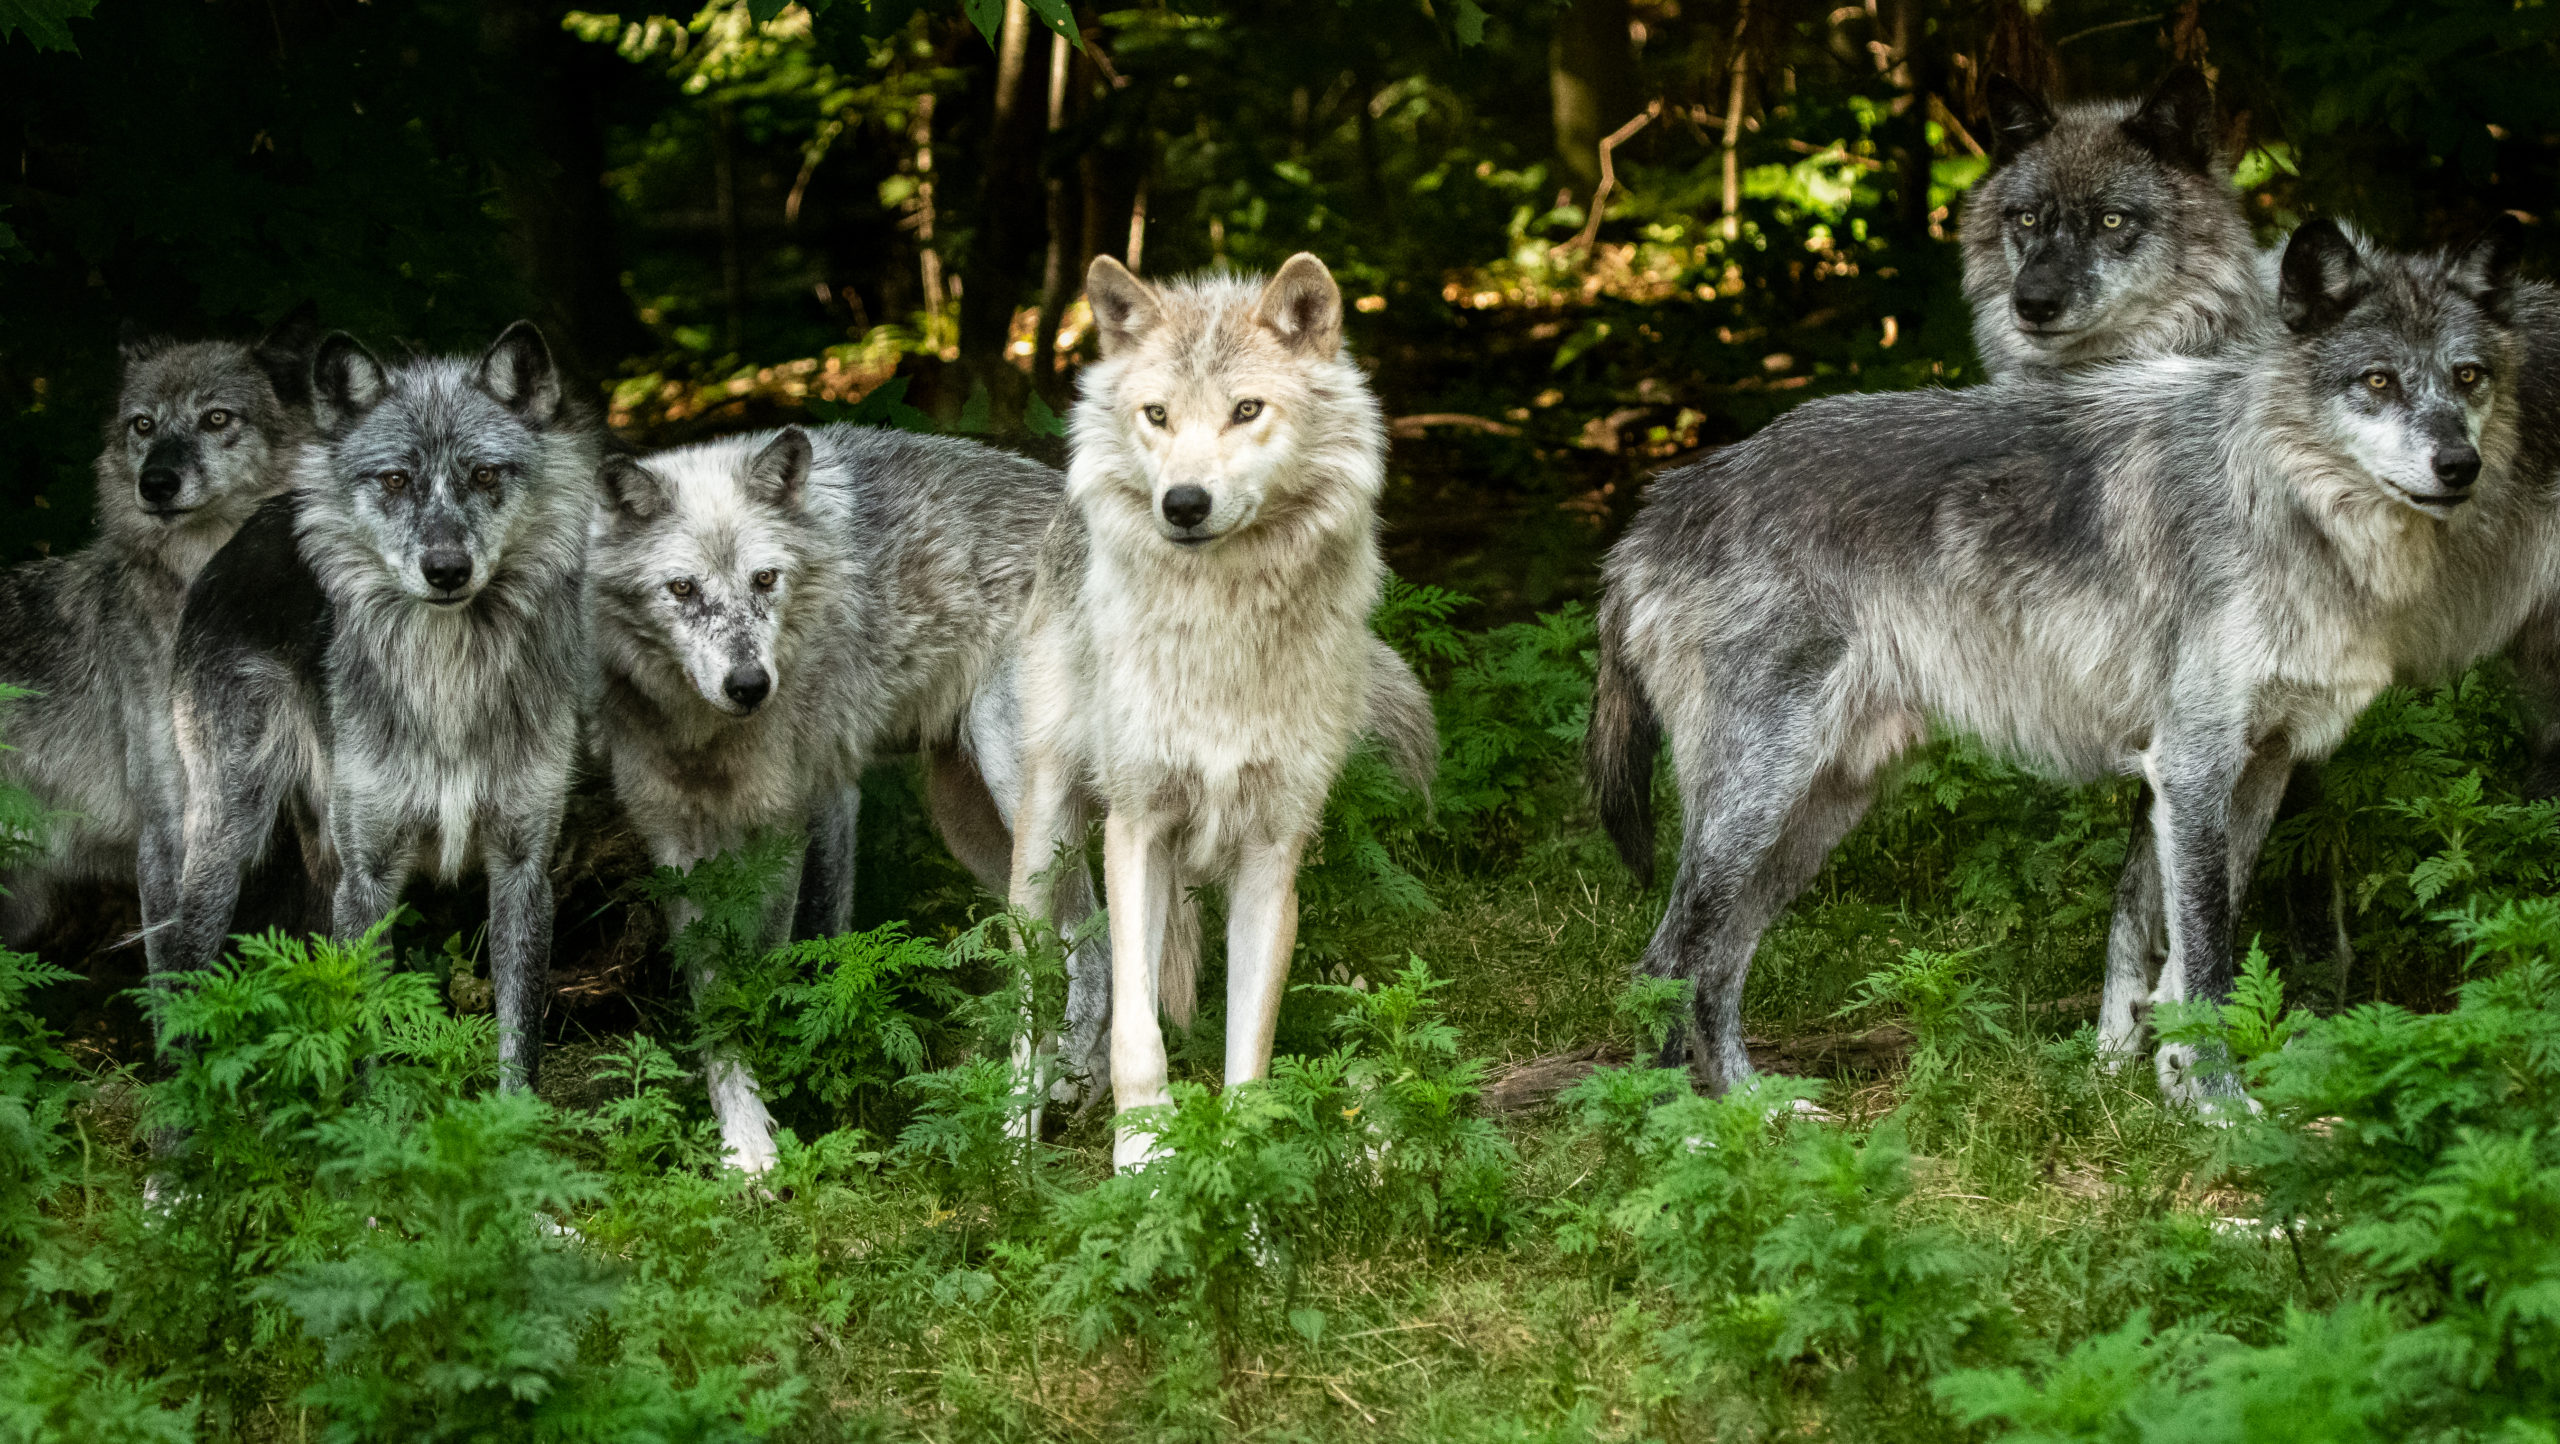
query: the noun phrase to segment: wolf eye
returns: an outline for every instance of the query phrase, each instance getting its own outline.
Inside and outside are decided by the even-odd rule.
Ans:
[[[395,470],[381,474],[380,484],[387,493],[398,493],[406,488],[410,479],[406,472]]]
[[[2485,368],[2470,363],[2455,367],[2454,376],[2458,384],[2465,388],[2473,387],[2486,377]]]
[[[217,408],[205,413],[202,419],[203,426],[208,429],[219,430],[228,426],[232,419],[231,413],[225,409]]]
[[[2022,228],[2031,228],[2038,222],[2035,213],[2028,211],[2020,211],[2015,214],[2015,223]]]
[[[2121,212],[2111,211],[2103,213],[2101,220],[2102,226],[2108,229],[2117,229],[2123,225],[2125,218]]]
[[[1142,408],[1142,413],[1151,424],[1161,428],[1167,424],[1167,412],[1165,407],[1159,404],[1148,404]]]
[[[152,418],[145,416],[136,416],[131,423],[132,429],[137,436],[149,436],[155,431],[156,425]]]
[[[695,584],[689,579],[678,579],[667,583],[667,589],[670,594],[679,599],[691,598],[695,591]]]
[[[770,591],[778,583],[778,573],[775,569],[767,568],[755,573],[752,580],[758,591]]]
[[[497,467],[483,464],[475,467],[471,474],[471,481],[474,487],[485,491],[495,489],[499,479]]]
[[[2369,388],[2377,393],[2391,390],[2396,378],[2386,370],[2377,369],[2366,373],[2362,379]]]
[[[1233,409],[1232,420],[1234,424],[1243,424],[1249,422],[1258,416],[1264,408],[1264,403],[1258,399],[1247,399],[1237,403]]]

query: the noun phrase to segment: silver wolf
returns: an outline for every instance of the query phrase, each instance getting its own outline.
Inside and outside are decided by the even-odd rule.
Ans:
[[[1023,779],[1012,867],[1012,900],[1038,917],[1053,913],[1050,860],[1097,802],[1104,810],[1104,884],[1112,925],[1110,1078],[1120,1112],[1165,1101],[1168,1059],[1157,1015],[1167,927],[1188,884],[1223,882],[1228,903],[1225,1077],[1232,1083],[1265,1074],[1296,931],[1296,870],[1335,777],[1361,730],[1392,714],[1389,750],[1408,759],[1433,754],[1418,688],[1367,628],[1384,584],[1375,510],[1384,475],[1385,435],[1376,400],[1343,348],[1340,290],[1320,260],[1300,253],[1268,280],[1219,276],[1151,286],[1106,257],[1094,261],[1087,284],[1104,358],[1084,372],[1071,421],[1067,506],[1047,539],[1025,626],[1019,677]],[[1114,1162],[1130,1166],[1155,1150],[1144,1130],[1120,1129]]]
[[[121,346],[122,382],[96,465],[98,539],[72,556],[33,561],[0,573],[0,681],[35,692],[11,708],[8,751],[0,751],[0,775],[63,813],[40,856],[0,877],[0,939],[23,945],[45,921],[58,886],[92,880],[139,885],[148,956],[159,956],[152,924],[169,916],[176,897],[179,841],[173,828],[147,826],[177,769],[166,694],[173,644],[186,592],[205,562],[265,499],[283,490],[311,426],[303,375],[313,337],[306,307],[251,345],[131,337]]]
[[[2218,999],[2229,989],[2233,873],[2255,854],[2293,759],[2326,755],[2365,704],[2429,638],[2522,611],[2533,588],[2527,557],[2550,502],[2516,473],[2523,347],[2507,323],[2517,233],[2504,225],[2454,257],[2389,257],[2360,247],[2333,224],[2313,221],[2296,232],[2281,263],[2280,326],[2211,358],[2148,358],[2050,380],[1815,401],[1707,462],[1665,476],[1608,560],[1588,770],[1606,824],[1633,870],[1651,875],[1653,754],[1667,729],[1684,806],[1680,869],[1644,968],[1693,981],[1692,1033],[1672,1040],[1666,1063],[1694,1047],[1707,1084],[1721,1091],[1748,1074],[1739,1011],[1756,941],[1865,811],[1880,770],[1937,724],[1970,732],[2011,756],[2065,778],[2139,772],[2152,788],[2169,949],[2165,996]],[[2164,1048],[2164,1084],[2192,1099],[2228,1091],[2227,1068]]]
[[[1975,346],[1991,376],[2064,370],[2147,353],[2209,354],[2270,318],[2274,288],[2240,207],[2211,95],[2201,74],[2182,65],[2165,76],[2146,98],[2052,104],[2003,77],[1992,77],[1987,94],[2000,151],[1999,165],[1971,190],[1962,222],[1965,294],[1973,309]]]
[[[334,874],[333,933],[357,936],[389,914],[413,870],[448,879],[476,865],[488,874],[502,1081],[529,1088],[536,1081],[553,912],[548,866],[595,684],[583,567],[598,465],[598,433],[564,387],[540,331],[518,321],[477,358],[419,358],[385,364],[343,332],[320,343],[310,387],[321,437],[304,455],[291,493],[268,504],[203,571],[181,621],[172,707],[184,770],[184,869],[172,947],[181,967],[209,962],[230,926],[242,869],[254,859],[281,808],[306,814],[321,845],[314,869]]]
[[[589,557],[603,690],[597,736],[620,798],[657,863],[685,869],[762,831],[819,838],[812,863],[781,878],[770,906],[766,943],[779,944],[797,917],[804,935],[829,935],[848,927],[859,778],[886,751],[921,749],[928,807],[952,851],[993,892],[1008,885],[1012,796],[991,796],[963,735],[967,712],[1011,659],[1042,540],[1058,512],[1064,479],[1051,467],[975,442],[848,426],[736,436],[639,458],[608,458]],[[774,1161],[771,1123],[752,1079],[733,1058],[709,1060],[711,1092],[730,1162],[757,1173]],[[1070,908],[1077,918],[1091,911],[1085,883]]]

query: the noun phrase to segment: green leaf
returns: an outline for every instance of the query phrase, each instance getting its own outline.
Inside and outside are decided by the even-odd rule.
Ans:
[[[789,0],[748,0],[748,9],[751,19],[759,25],[772,22],[790,2]]]
[[[824,401],[810,401],[806,408],[813,418],[824,424],[884,426],[907,431],[930,433],[935,429],[929,416],[920,409],[905,403],[904,398],[909,385],[909,377],[893,376],[866,394],[858,403],[850,405]]]
[[[1035,393],[1028,398],[1025,414],[1025,426],[1033,435],[1064,438],[1067,429],[1064,420],[1053,411],[1040,396]]]
[[[1458,0],[1452,19],[1452,29],[1461,46],[1475,46],[1483,42],[1487,13],[1476,0]]]
[[[1067,39],[1080,49],[1084,49],[1084,40],[1074,18],[1071,0],[1025,0],[1032,14],[1053,32]]]
[[[5,40],[12,32],[23,31],[35,49],[78,53],[67,22],[89,17],[98,0],[0,0],[0,40]]]
[[[962,434],[981,435],[991,430],[992,397],[982,379],[974,383],[960,413],[957,428]]]
[[[991,46],[995,44],[1005,9],[1005,0],[962,0],[962,8],[966,16]]]

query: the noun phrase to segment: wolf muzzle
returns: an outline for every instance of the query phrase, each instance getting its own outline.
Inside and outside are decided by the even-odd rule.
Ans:
[[[156,513],[170,510],[183,490],[185,475],[196,463],[195,448],[185,440],[164,437],[149,448],[138,474],[137,493],[145,508]]]

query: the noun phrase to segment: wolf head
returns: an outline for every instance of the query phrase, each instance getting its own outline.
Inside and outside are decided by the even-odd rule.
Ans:
[[[560,376],[538,328],[521,320],[508,327],[476,362],[445,358],[407,361],[388,368],[350,336],[336,332],[322,341],[312,362],[311,391],[322,438],[316,466],[306,466],[303,488],[313,499],[312,520],[329,531],[339,556],[374,573],[369,579],[408,599],[439,608],[463,609],[499,574],[528,520],[558,506],[548,471],[553,438],[568,425]]]
[[[2388,255],[2324,219],[2298,227],[2283,254],[2279,302],[2296,367],[2329,444],[2386,486],[2394,499],[2430,517],[2448,517],[2472,495],[2493,423],[2515,393],[2521,348],[2511,327],[2511,300],[2522,233],[2513,218],[2502,216],[2474,242],[2458,251],[2420,256]]]
[[[1342,306],[1339,288],[1320,259],[1301,252],[1269,279],[1206,277],[1160,286],[1142,282],[1107,255],[1093,261],[1087,286],[1104,360],[1086,371],[1072,426],[1071,488],[1153,533],[1172,551],[1211,549],[1221,540],[1325,498],[1346,471],[1372,477],[1382,443],[1375,406],[1358,371],[1342,354]]]
[[[107,531],[139,539],[190,531],[224,538],[266,497],[284,486],[297,451],[312,432],[304,370],[311,352],[311,310],[306,305],[250,346],[226,342],[181,342],[129,333],[120,344],[122,375],[116,412],[108,426],[98,464],[100,519]]]
[[[1998,167],[1973,189],[1964,217],[1965,289],[1974,307],[1977,347],[1994,370],[2077,366],[2152,350],[2197,350],[2223,327],[2223,309],[2251,312],[2258,293],[2252,240],[2220,148],[2214,102],[2202,76],[2183,65],[2169,73],[2144,100],[2077,103],[2059,108],[1999,76],[1991,79],[1988,97],[1999,148]]]
[[[602,512],[590,546],[590,566],[606,653],[645,684],[653,673],[664,685],[676,678],[713,708],[738,718],[754,713],[784,680],[788,615],[796,594],[818,595],[806,502],[814,451],[808,434],[795,426],[769,438],[735,438],[637,459],[615,456],[604,462]]]

